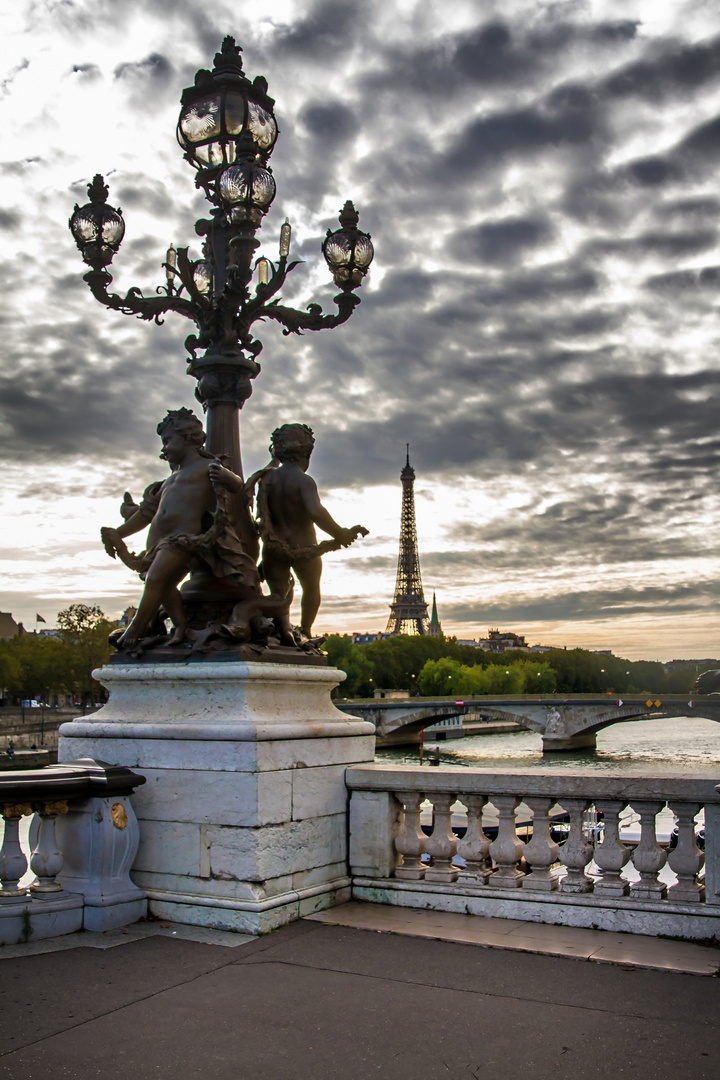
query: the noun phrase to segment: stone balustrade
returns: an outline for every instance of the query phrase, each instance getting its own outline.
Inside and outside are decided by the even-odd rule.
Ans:
[[[627,775],[581,772],[417,767],[372,764],[349,767],[345,779],[350,792],[350,868],[355,899],[543,922],[693,938],[720,936],[720,796],[714,776]],[[672,837],[657,834],[657,816],[668,809],[676,822]],[[632,843],[620,827],[630,812],[638,825]],[[431,808],[432,828],[427,835],[422,823],[423,807]],[[697,844],[696,831],[704,811],[704,850]],[[561,837],[556,826],[559,813],[567,823]]]
[[[87,759],[41,769],[16,771],[0,777],[0,813],[4,823],[0,858],[0,945],[70,933],[82,928],[99,931],[133,923],[147,913],[146,895],[131,882],[128,874],[139,845],[138,827],[128,795],[146,779],[124,767],[115,767]],[[20,829],[24,818],[30,818],[29,836],[30,860],[21,843]],[[35,879],[27,886],[23,882],[29,868]]]

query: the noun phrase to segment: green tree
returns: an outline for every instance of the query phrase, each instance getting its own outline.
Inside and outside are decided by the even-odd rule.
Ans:
[[[376,687],[386,689],[404,689],[410,692],[414,689],[420,673],[427,660],[431,659],[435,660],[445,655],[454,655],[452,644],[441,638],[433,638],[422,635],[399,635],[393,637],[359,646],[372,662],[374,683]]]
[[[327,654],[331,665],[338,668],[346,673],[348,679],[336,690],[335,695],[350,698],[355,697],[370,696],[373,691],[373,664],[361,648],[352,644],[352,639],[347,635],[330,635],[324,645],[324,650]]]
[[[555,673],[548,664],[525,659],[508,661],[504,664],[464,665],[449,657],[443,657],[436,661],[428,661],[424,666],[418,680],[420,692],[425,696],[464,695],[542,693],[551,692],[555,687]]]
[[[24,697],[46,696],[46,692],[56,694],[72,688],[71,663],[71,650],[60,640],[27,634],[17,636],[3,644],[10,664],[4,684],[11,693]]]
[[[518,660],[513,663],[512,668],[522,676],[522,692],[528,694],[537,694],[550,693],[556,689],[556,674],[553,668],[545,661],[541,662],[534,660]]]
[[[11,693],[18,693],[22,677],[22,668],[13,648],[13,639],[8,640],[0,640],[0,687]]]
[[[73,641],[100,627],[113,625],[107,618],[100,607],[76,603],[58,613],[57,620],[63,639]]]
[[[462,676],[462,667],[458,661],[450,657],[445,656],[435,660],[428,660],[424,665],[417,680],[420,694],[424,696],[444,696],[460,692],[460,688]]]
[[[110,632],[116,624],[110,620],[98,606],[91,606],[84,604],[74,604],[58,613],[57,619],[60,630],[60,640],[69,647],[69,661],[72,691],[84,697],[92,696],[100,691],[100,686],[92,677],[92,671],[104,665],[109,660],[110,650],[107,639]]]
[[[353,646],[350,637],[345,638],[344,664],[357,667],[359,677],[368,678],[366,668],[360,666],[359,656],[365,656],[372,664],[372,683],[366,683],[362,693],[368,693],[371,686],[384,689],[402,689],[441,696],[478,693],[547,693],[556,688],[560,693],[585,694],[660,694],[674,692],[689,692],[698,672],[689,671],[666,673],[661,663],[646,661],[631,661],[611,655],[594,653],[581,649],[548,651],[534,658],[519,650],[503,653],[494,653],[459,644],[454,638],[433,638],[422,635],[399,635],[359,646]],[[420,676],[429,660],[435,663],[441,659],[453,660],[458,667],[443,668],[444,678],[436,668],[428,668],[422,686]],[[348,697],[354,692],[349,679],[345,686]],[[706,666],[720,666],[720,662]]]
[[[490,664],[486,667],[478,669],[477,682],[478,688],[476,692],[494,695],[503,694],[513,695],[522,693],[524,688],[524,681],[522,669],[509,661],[502,664]]]

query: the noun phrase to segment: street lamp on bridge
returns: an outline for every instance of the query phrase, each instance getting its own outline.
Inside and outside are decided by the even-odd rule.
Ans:
[[[160,324],[165,313],[174,311],[193,321],[198,329],[184,342],[190,357],[188,372],[197,379],[196,396],[207,413],[207,449],[238,475],[242,475],[238,412],[252,392],[251,382],[261,370],[257,359],[263,345],[252,333],[253,323],[266,318],[280,323],[285,334],[335,327],[347,320],[360,300],[356,293],[374,256],[370,236],[358,229],[358,213],[348,200],[340,213],[340,229],[328,232],[321,248],[339,292],[333,299],[338,312],[326,315],[316,303],[302,311],[281,304],[277,295],[296,262],[289,262],[291,229],[287,220],[280,230],[278,263],[253,258],[259,243],[255,235],[276,194],[276,184],[269,161],[279,133],[266,79],[260,75],[251,81],[243,71],[241,50],[228,35],[215,59],[213,71],[198,70],[193,86],[183,90],[176,136],[187,160],[196,171],[196,183],[211,205],[208,217],[195,222],[196,233],[203,238],[202,259],[191,259],[187,247],[169,247],[165,264],[167,284],[150,297],[133,286],[124,297],[108,291],[113,277],[107,269],[121,244],[126,227],[121,210],[107,204],[108,188],[100,174],[88,186],[89,203],[75,209],[68,224],[89,270],[83,277],[96,299],[109,308]],[[246,501],[241,495],[234,497],[231,512],[238,533],[248,553],[257,555],[257,540]]]

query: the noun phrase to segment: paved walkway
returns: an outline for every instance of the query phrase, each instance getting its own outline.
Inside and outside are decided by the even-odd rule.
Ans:
[[[651,969],[717,977],[720,967],[720,949],[652,937],[452,913],[353,902],[307,917],[312,920],[328,924],[478,945],[487,947],[588,960],[600,963],[616,963]]]
[[[150,923],[103,935],[85,934],[0,950],[0,1077],[4,1080],[364,1080],[481,1080],[607,1080],[631,1076],[643,1080],[718,1080],[720,1053],[720,979],[645,968],[629,963],[594,963],[574,958],[436,939],[450,933],[450,924],[431,927],[410,911],[406,930],[385,926],[386,932],[307,919],[259,939],[168,924]],[[347,905],[345,919],[384,918],[382,911],[361,912],[374,905]],[[420,913],[436,921],[439,913]]]

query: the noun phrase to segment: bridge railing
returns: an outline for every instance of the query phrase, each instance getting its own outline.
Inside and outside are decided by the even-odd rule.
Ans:
[[[714,778],[582,773],[370,765],[349,767],[345,776],[350,793],[350,859],[354,897],[364,900],[525,920],[693,938],[720,937],[720,795]],[[636,824],[633,833],[624,827],[630,815]]]
[[[82,928],[97,931],[134,923],[148,912],[146,896],[130,880],[129,871],[138,848],[139,828],[128,796],[146,780],[126,767],[113,767],[87,758],[73,762],[39,769],[14,771],[0,776],[0,813],[3,825],[0,853],[0,945],[66,934]]]

